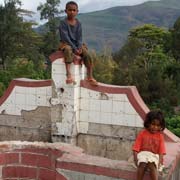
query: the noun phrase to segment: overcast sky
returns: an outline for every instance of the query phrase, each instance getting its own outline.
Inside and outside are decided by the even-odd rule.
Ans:
[[[151,1],[160,1],[158,0],[73,0],[78,3],[79,7],[79,12],[81,13],[94,11],[98,10],[102,10],[108,8],[116,6],[124,6],[140,4],[144,2]],[[39,17],[37,11],[36,11],[37,7],[40,3],[44,3],[47,1],[45,0],[21,0],[22,4],[22,8],[36,12],[35,19],[37,21],[39,21]],[[60,9],[63,10],[64,10],[65,4],[70,0],[61,0]],[[4,0],[0,0],[0,4],[3,4]]]

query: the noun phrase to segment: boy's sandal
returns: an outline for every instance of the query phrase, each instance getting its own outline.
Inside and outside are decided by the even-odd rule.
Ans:
[[[66,82],[66,84],[76,84],[75,80],[71,77],[67,77]]]
[[[98,83],[95,79],[91,78],[87,78],[86,81],[87,81],[92,85],[97,86],[98,84]]]

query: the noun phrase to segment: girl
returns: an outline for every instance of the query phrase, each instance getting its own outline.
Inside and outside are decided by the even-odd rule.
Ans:
[[[146,116],[146,118],[144,122],[144,125],[145,129],[144,129],[139,133],[133,146],[133,149],[134,161],[137,167],[137,180],[142,180],[145,172],[147,169],[151,172],[150,173],[151,180],[158,180],[158,170],[163,163],[163,156],[166,152],[165,147],[163,134],[162,133],[165,128],[165,121],[162,112],[158,111],[150,111]]]

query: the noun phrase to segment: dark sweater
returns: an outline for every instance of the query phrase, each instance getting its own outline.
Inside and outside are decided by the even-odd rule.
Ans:
[[[64,42],[71,46],[73,50],[75,50],[79,48],[81,48],[82,44],[82,29],[81,24],[77,19],[77,23],[74,25],[72,25],[68,24],[66,17],[65,19],[60,22],[59,30],[60,36],[60,41],[63,42]]]

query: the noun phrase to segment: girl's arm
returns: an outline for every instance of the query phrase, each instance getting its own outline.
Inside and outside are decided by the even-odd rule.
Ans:
[[[138,162],[137,156],[138,152],[134,151],[133,152],[134,162],[137,167],[139,165],[137,164]]]

